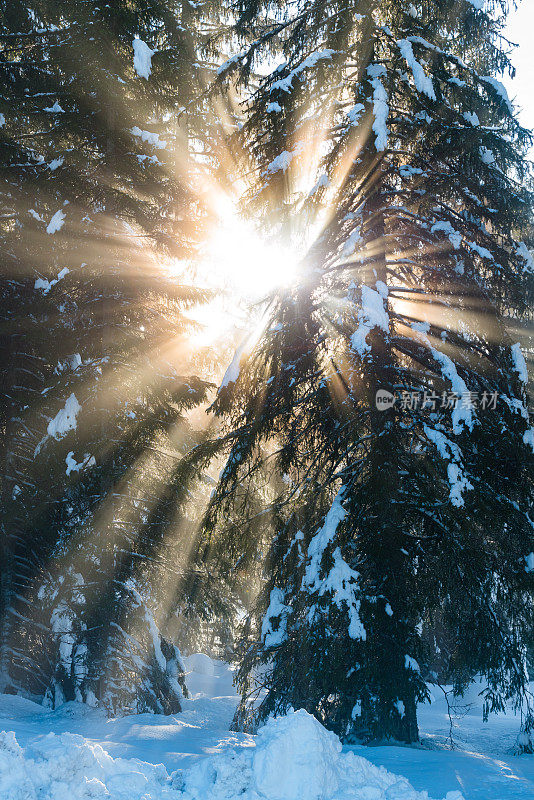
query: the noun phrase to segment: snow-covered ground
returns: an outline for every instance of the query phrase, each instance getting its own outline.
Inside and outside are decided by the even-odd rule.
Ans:
[[[183,702],[183,713],[169,717],[145,714],[110,720],[98,711],[70,703],[53,712],[21,698],[0,694],[0,747],[0,800],[207,800],[422,800],[461,800],[526,800],[534,797],[534,757],[512,755],[519,722],[512,713],[495,717],[484,725],[476,686],[463,703],[470,707],[453,732],[457,749],[451,750],[448,743],[449,725],[445,701],[436,691],[433,703],[419,710],[423,744],[417,748],[393,746],[341,748],[337,739],[303,711],[272,721],[255,737],[228,731],[237,700],[232,684],[232,673],[223,662],[211,662],[205,657],[191,657],[188,662],[191,698]]]

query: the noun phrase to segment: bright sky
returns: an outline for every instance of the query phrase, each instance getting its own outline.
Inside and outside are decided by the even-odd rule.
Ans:
[[[510,12],[506,33],[508,38],[519,45],[511,56],[517,71],[516,78],[512,81],[507,78],[505,82],[510,96],[521,110],[519,117],[522,124],[527,128],[534,129],[534,43],[532,34],[534,29],[534,0],[522,0],[518,9]]]

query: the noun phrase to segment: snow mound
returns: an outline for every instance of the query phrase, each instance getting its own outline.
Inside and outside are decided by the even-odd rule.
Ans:
[[[0,795],[3,800],[130,800],[429,800],[427,792],[416,792],[406,779],[399,777],[351,752],[342,753],[340,740],[303,709],[269,721],[258,733],[255,747],[234,747],[201,759],[189,769],[176,771],[169,775],[162,764],[155,765],[134,759],[113,758],[98,744],[72,733],[48,734],[24,749],[20,747],[13,732],[0,732]],[[463,800],[460,792],[449,792],[444,800]]]
[[[253,790],[250,797],[272,800],[429,800],[427,793],[416,792],[405,778],[397,776],[350,751],[343,753],[341,743],[336,735],[328,731],[312,716],[303,709],[269,721],[259,732],[256,738],[256,748],[251,751]],[[450,792],[444,800],[464,800],[459,792]]]
[[[67,733],[59,735],[49,733],[30,748],[22,749],[17,742],[13,732],[1,732],[0,737],[0,795],[3,800],[87,800],[91,798],[101,800],[173,800],[181,795],[172,789],[170,780],[163,765],[152,765],[132,760],[112,759],[101,746],[90,742],[79,735]]]
[[[340,786],[338,765],[341,744],[337,736],[323,728],[321,724],[303,709],[287,716],[269,720],[259,732],[257,739],[257,745],[253,758],[253,774],[255,787],[261,795],[277,800],[319,800],[333,795]]]
[[[212,677],[215,675],[215,666],[212,660],[209,656],[202,653],[196,653],[182,659],[183,660],[187,670],[197,674]]]
[[[340,740],[303,709],[268,721],[256,736],[256,747],[229,750],[196,763],[190,770],[182,774],[180,800],[288,800],[431,800],[426,792],[418,792],[402,777],[395,775],[352,752],[343,753]],[[449,792],[444,800],[464,800],[460,792]],[[179,779],[176,772],[173,780]]]

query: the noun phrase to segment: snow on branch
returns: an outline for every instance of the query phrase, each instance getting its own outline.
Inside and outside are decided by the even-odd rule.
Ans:
[[[61,280],[69,273],[69,269],[65,266],[58,274],[57,278],[50,281],[46,279],[39,278],[35,280],[34,288],[43,290],[43,294],[47,295],[51,288],[55,285]]]
[[[263,619],[261,631],[261,637],[266,647],[272,647],[280,645],[286,637],[286,619],[289,608],[283,602],[284,597],[283,592],[280,588],[275,587],[271,590],[270,597],[270,603]],[[273,621],[277,618],[279,619],[276,630],[273,627]]]
[[[49,422],[47,428],[47,433],[35,449],[34,456],[39,453],[45,441],[49,438],[53,438],[59,440],[65,436],[70,430],[76,429],[77,422],[76,418],[81,408],[73,392],[67,399],[63,408]]]
[[[74,451],[69,451],[66,457],[65,462],[67,467],[66,474],[68,476],[73,472],[78,472],[92,466],[96,465],[96,459],[88,453],[85,454],[82,461],[78,463],[74,457]]]
[[[405,39],[397,41],[399,49],[412,73],[417,91],[428,96],[432,100],[436,101],[436,97],[431,78],[426,75],[422,66],[419,61],[415,58],[411,42]]]
[[[339,608],[345,607],[349,617],[349,623],[348,634],[351,639],[366,640],[366,632],[359,615],[360,602],[356,595],[359,577],[359,573],[352,569],[344,559],[339,546],[335,548],[332,554],[333,564],[325,576],[321,579],[321,568],[323,556],[327,548],[335,538],[339,524],[346,516],[346,512],[342,505],[344,487],[342,487],[336,496],[325,518],[324,524],[312,539],[308,547],[308,556],[309,560],[302,583],[303,590],[316,591],[322,596],[328,593],[332,598],[332,602]]]
[[[167,142],[160,139],[157,133],[144,130],[141,130],[138,126],[134,126],[131,130],[132,135],[141,138],[141,140],[150,144],[157,149],[163,149],[167,147]]]
[[[389,131],[387,125],[387,121],[389,113],[388,96],[386,91],[382,83],[379,78],[387,73],[385,69],[382,65],[372,65],[367,68],[367,73],[371,79],[370,83],[373,90],[373,108],[374,120],[372,129],[375,134],[375,146],[377,151],[383,151],[387,147]]]
[[[389,316],[387,311],[384,306],[384,301],[387,297],[388,289],[382,282],[376,282],[377,289],[376,290],[364,285],[361,290],[361,307],[358,312],[358,320],[359,326],[351,338],[351,343],[352,349],[362,357],[372,349],[366,338],[373,328],[378,328],[382,330],[386,333],[389,333]]]
[[[243,352],[250,338],[247,335],[236,349],[232,360],[226,370],[218,390],[219,392],[229,384],[237,382],[240,372],[240,363]]]
[[[432,347],[431,351],[434,358],[441,366],[441,371],[443,376],[450,381],[452,390],[459,398],[452,412],[452,418],[453,430],[455,434],[459,434],[465,425],[471,431],[475,422],[474,417],[473,410],[469,403],[463,402],[463,398],[470,396],[465,382],[458,373],[456,366],[450,357]]]
[[[337,51],[330,49],[326,49],[311,54],[285,77],[273,82],[270,88],[270,92],[276,91],[276,90],[290,93],[293,88],[292,82],[293,78],[297,76],[306,69],[313,67],[320,61],[326,59],[330,60]]]
[[[53,234],[60,230],[63,226],[65,218],[65,214],[62,210],[58,210],[52,217],[45,231],[49,234]]]
[[[514,110],[505,87],[501,81],[492,76],[480,76],[480,80],[492,87],[494,92],[505,105],[512,116],[514,114]]]
[[[520,242],[517,246],[515,251],[517,255],[521,258],[524,264],[523,271],[526,272],[534,273],[534,260],[530,252],[524,242]]]
[[[450,491],[449,498],[452,504],[457,507],[461,507],[464,505],[463,492],[467,490],[473,489],[473,486],[465,476],[461,459],[461,451],[457,444],[448,439],[443,432],[425,425],[424,430],[426,436],[436,447],[440,456],[444,459],[449,461],[447,468],[447,475],[450,486]]]
[[[525,359],[521,349],[520,343],[516,343],[511,347],[511,351],[514,368],[518,375],[521,382],[527,385],[528,381],[528,373]]]
[[[157,51],[152,49],[142,40],[137,36],[133,39],[134,61],[134,69],[139,76],[147,80],[151,74],[151,60],[153,56]]]

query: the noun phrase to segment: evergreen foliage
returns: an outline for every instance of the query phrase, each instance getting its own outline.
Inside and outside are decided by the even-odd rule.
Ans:
[[[246,486],[262,487],[271,530],[265,585],[243,644],[246,650],[238,679],[244,696],[235,724],[252,726],[274,712],[303,707],[347,740],[391,737],[413,743],[418,738],[416,705],[425,700],[436,654],[423,630],[440,622],[454,643],[445,669],[460,692],[476,673],[485,677],[487,712],[498,710],[512,697],[523,710],[524,749],[530,748],[533,719],[525,657],[525,638],[532,625],[532,578],[527,555],[532,552],[531,489],[533,436],[526,403],[526,368],[521,350],[509,332],[527,313],[532,299],[532,262],[527,247],[531,221],[530,172],[524,156],[531,136],[519,126],[499,76],[511,67],[501,32],[506,3],[495,2],[487,12],[467,0],[426,2],[343,0],[326,4],[311,1],[291,4],[242,2],[235,30],[243,45],[222,76],[250,83],[253,67],[261,65],[238,139],[257,178],[248,202],[273,223],[273,235],[294,237],[319,227],[304,259],[297,286],[272,298],[270,320],[258,345],[242,361],[238,379],[221,390],[215,408],[226,424],[229,457],[206,521],[212,553],[233,539],[237,550],[250,552],[249,527],[224,527],[229,512],[247,519]],[[385,410],[374,401],[380,390],[397,397]],[[256,542],[270,538],[265,526]]]
[[[183,312],[205,298],[205,293],[178,281],[172,271],[173,261],[191,256],[206,216],[187,151],[201,118],[187,111],[194,91],[200,92],[201,82],[193,60],[195,12],[188,3],[129,3],[3,2],[2,7],[0,70],[4,89],[1,105],[3,301],[2,322],[2,473],[2,594],[0,604],[3,687],[59,700],[88,699],[116,708],[177,710],[183,682],[179,656],[154,628],[154,598],[142,573],[161,550],[174,509],[156,504],[175,459],[190,445],[194,433],[185,416],[206,397],[207,383],[181,373],[187,366],[180,353],[190,324]]]

